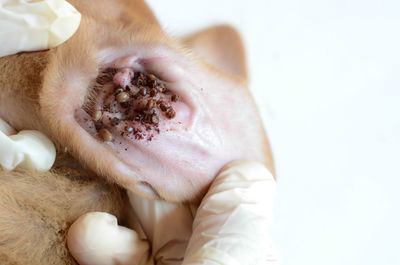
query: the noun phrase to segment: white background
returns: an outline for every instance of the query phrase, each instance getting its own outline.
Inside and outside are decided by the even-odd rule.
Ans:
[[[278,178],[278,195],[275,212],[276,218],[272,231],[276,245],[280,251],[283,265],[337,265],[400,265],[400,206],[400,1],[392,0],[303,0],[264,1],[220,0],[183,1],[179,0],[148,0],[161,22],[168,32],[177,36],[218,23],[234,24],[242,34],[247,48],[251,78],[251,88],[262,112],[272,145],[275,158]]]

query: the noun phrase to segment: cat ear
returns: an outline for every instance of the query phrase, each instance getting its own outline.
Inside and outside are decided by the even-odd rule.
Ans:
[[[221,25],[209,28],[193,34],[183,39],[183,42],[191,49],[198,53],[206,62],[215,66],[226,72],[239,76],[247,81],[247,69],[245,51],[242,39],[237,30],[227,25]]]
[[[153,12],[148,5],[144,0],[119,0],[120,3],[124,9],[125,13],[121,16],[121,19],[125,22],[131,22],[134,20],[139,20],[144,23],[148,24],[152,24],[159,25],[159,24]]]

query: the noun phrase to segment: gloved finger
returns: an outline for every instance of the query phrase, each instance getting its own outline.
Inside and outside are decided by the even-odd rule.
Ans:
[[[149,247],[147,242],[140,239],[135,231],[129,229],[118,225],[116,217],[110,214],[101,212],[93,212],[83,215],[74,222],[70,228],[67,235],[67,245],[73,257],[77,260],[80,265],[148,265]]]
[[[10,0],[2,0],[0,3],[0,41],[1,45],[0,52],[0,57],[24,51],[34,51],[47,49],[55,47],[67,40],[75,33],[79,26],[81,17],[80,13],[70,4],[64,0],[40,0],[32,1]]]
[[[6,133],[0,132],[0,167],[6,170],[12,170],[17,166],[21,168],[43,171],[49,170],[52,166],[55,160],[56,152],[54,145],[45,135],[38,131],[29,130],[21,131],[18,134],[9,136],[6,134],[12,133],[11,127],[5,125],[4,121],[2,121],[3,125],[0,129],[4,129]]]
[[[269,171],[261,164],[254,162],[242,162],[231,163],[217,176],[199,207],[193,225],[193,233],[188,246],[183,264],[188,265],[203,264],[236,265],[279,264],[279,258],[272,245],[269,233],[269,227],[272,221],[272,211],[276,188],[274,179]]]
[[[131,205],[146,235],[151,243],[152,254],[156,265],[177,265],[182,263],[187,244],[191,235],[191,230],[193,219],[191,212],[188,206],[181,204],[168,202],[164,201],[150,200],[140,196],[132,192],[128,191],[128,194]]]

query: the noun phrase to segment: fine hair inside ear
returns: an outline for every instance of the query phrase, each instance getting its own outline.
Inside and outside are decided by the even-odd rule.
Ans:
[[[236,75],[246,80],[247,80],[247,69],[245,51],[242,39],[237,30],[228,25],[220,25],[202,30],[184,38],[183,40],[184,44],[197,53],[208,63],[217,67],[222,70],[231,74]]]

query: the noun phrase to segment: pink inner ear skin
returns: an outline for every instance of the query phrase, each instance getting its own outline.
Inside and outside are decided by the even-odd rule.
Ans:
[[[107,145],[112,153],[126,165],[140,175],[140,182],[129,187],[154,192],[159,197],[168,199],[194,196],[208,184],[226,160],[221,140],[217,133],[218,129],[203,97],[204,89],[195,86],[194,81],[186,79],[188,75],[182,71],[179,77],[176,73],[172,77],[168,75],[169,68],[163,70],[162,65],[166,66],[164,59],[157,58],[149,60],[138,60],[141,67],[137,66],[138,62],[133,63],[133,67],[113,68],[114,72],[108,78],[106,82],[96,86],[97,91],[89,99],[92,104],[89,110],[83,108],[78,110],[75,115],[78,122],[85,130],[102,145]],[[143,85],[137,85],[139,72],[143,76],[145,81],[150,81],[146,76],[154,73],[161,78],[165,76],[171,80],[175,77],[175,82],[166,82],[157,78],[157,80],[168,93],[159,93],[156,86],[157,95],[150,96],[152,88],[151,84]],[[98,132],[102,129],[106,129],[112,135],[112,140],[106,139]],[[164,104],[168,106],[176,113],[173,118],[167,116],[168,111],[161,109]],[[118,96],[121,92],[130,97],[124,102],[118,102]],[[100,110],[102,114],[101,119],[96,122],[93,117],[93,113]],[[141,111],[142,105],[146,106],[151,99],[155,107]],[[142,118],[154,115],[158,118],[156,125],[151,121]],[[114,167],[117,174],[121,169]],[[172,97],[180,98],[173,102]],[[141,95],[144,89],[146,96]]]
[[[74,155],[87,166],[96,172],[143,196],[171,201],[191,201],[200,199],[219,170],[230,161],[238,159],[249,159],[265,162],[264,151],[265,140],[261,123],[253,103],[245,87],[240,83],[193,61],[181,55],[159,49],[156,53],[147,51],[140,54],[136,52],[121,54],[118,59],[108,60],[104,53],[101,57],[104,61],[99,71],[107,69],[116,69],[112,77],[93,91],[94,82],[87,84],[89,92],[80,107],[70,107],[66,102],[76,100],[76,94],[69,95],[66,91],[62,99],[66,101],[55,106],[59,115],[50,117],[58,120],[52,129],[60,132],[61,144],[69,148]],[[112,111],[109,107],[106,111],[104,106],[115,102],[118,88],[136,92],[141,87],[134,84],[129,88],[132,76],[140,72],[145,75],[153,73],[169,92],[165,94],[159,93],[155,101],[171,99],[172,95],[176,95],[180,100],[167,101],[176,113],[173,118],[167,116],[164,111],[156,107],[154,113],[158,115],[157,126],[142,121],[144,119],[134,120],[137,110],[125,108],[118,102]],[[127,126],[142,130],[144,137],[136,137],[125,130]],[[133,106],[138,105],[141,98],[134,98],[134,92],[128,93]],[[111,136],[110,140],[99,132],[105,128]],[[102,117],[97,119],[93,113],[101,109]],[[115,57],[115,52],[105,52],[111,57]],[[116,124],[113,118],[119,118]],[[46,103],[42,107],[46,111]]]

